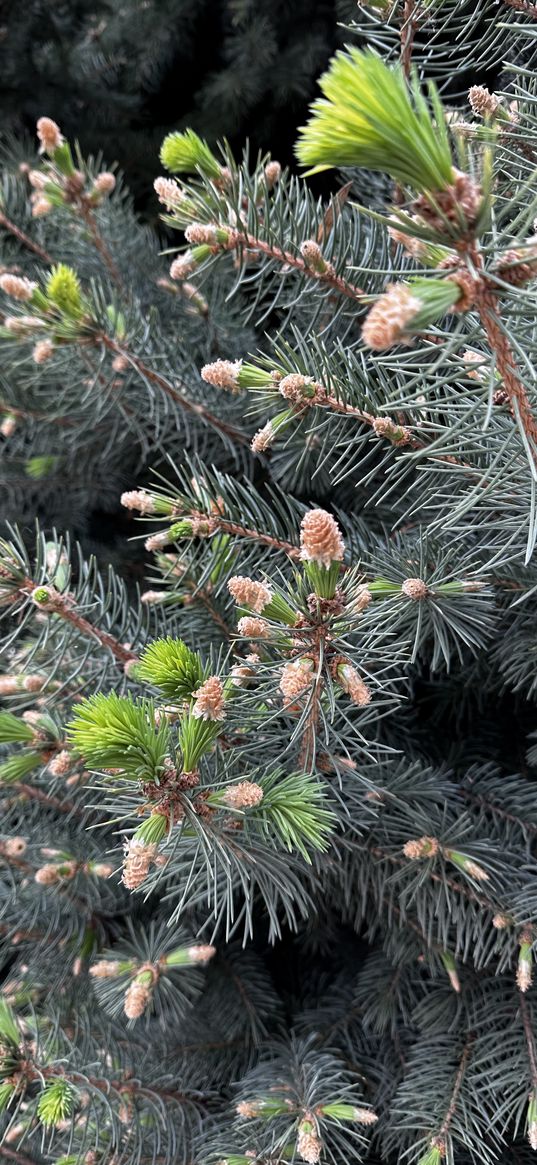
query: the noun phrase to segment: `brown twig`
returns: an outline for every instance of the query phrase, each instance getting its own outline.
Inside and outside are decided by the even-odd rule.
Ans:
[[[405,77],[410,77],[412,53],[417,25],[415,0],[405,0],[400,36],[401,42],[401,51],[400,56],[401,64]]]
[[[502,379],[502,387],[508,396],[512,414],[518,417],[530,445],[533,458],[537,463],[537,422],[533,413],[526,389],[518,373],[515,357],[508,339],[502,328],[497,309],[497,301],[496,294],[484,284],[476,293],[476,304],[490,347],[496,358],[496,367]]]
[[[38,244],[33,240],[4,214],[0,211],[0,226],[16,237],[23,246],[32,251],[47,264],[52,265],[54,261],[52,257]]]
[[[303,259],[277,246],[246,232],[235,232],[231,237],[227,247],[231,250],[244,245],[250,250],[259,252],[277,260],[286,266],[291,267],[319,283],[329,286],[341,294],[355,301],[360,299],[367,293],[362,289],[354,285],[328,268],[326,272],[316,272],[309,267]]]
[[[131,662],[137,661],[138,657],[134,652],[127,648],[114,636],[89,622],[76,608],[74,596],[70,594],[62,594],[55,592],[51,594],[50,601],[42,605],[40,609],[56,615],[75,626],[84,636],[98,640],[102,646],[107,648],[116,659],[124,665]],[[30,596],[40,585],[33,580],[25,578],[15,592],[14,603],[19,601],[20,596]]]
[[[113,258],[99,230],[95,217],[94,212],[88,204],[86,199],[81,198],[77,204],[82,218],[90,233],[94,246],[102,259],[118,289],[124,292],[124,285],[121,276]]]
[[[447,1112],[439,1132],[440,1139],[445,1138],[448,1134],[451,1123],[455,1114],[459,1096],[466,1071],[474,1039],[473,1035],[469,1035],[464,1049],[461,1058],[458,1070],[456,1076],[450,1102]]]
[[[102,344],[105,348],[128,361],[143,378],[160,388],[164,393],[185,411],[201,419],[235,443],[242,445],[249,445],[249,438],[243,431],[221,420],[202,405],[191,401],[181,393],[163,376],[147,365],[143,361],[110,337],[103,333],[99,333],[96,337],[96,342]]]

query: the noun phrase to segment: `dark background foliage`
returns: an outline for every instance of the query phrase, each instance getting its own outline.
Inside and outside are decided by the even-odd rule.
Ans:
[[[345,40],[341,23],[356,13],[352,0],[211,0],[68,0],[64,3],[36,0],[23,6],[16,0],[4,0],[0,44],[0,96],[4,127],[19,136],[22,130],[33,133],[37,117],[45,113],[59,122],[69,139],[78,138],[84,154],[102,151],[107,161],[118,161],[140,203],[144,202],[156,171],[158,151],[163,135],[172,128],[192,127],[212,140],[226,136],[239,152],[248,137],[254,149],[268,147],[285,162],[291,160],[295,132],[314,93],[317,79],[336,47]]]

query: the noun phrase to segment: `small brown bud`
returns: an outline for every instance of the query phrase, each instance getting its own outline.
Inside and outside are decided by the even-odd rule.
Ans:
[[[94,191],[99,195],[105,196],[110,194],[114,191],[116,184],[116,179],[113,173],[105,171],[102,171],[96,178],[94,184]]]
[[[35,874],[35,882],[44,886],[49,886],[58,882],[60,877],[57,866],[49,863],[44,865],[37,870]]]
[[[492,924],[494,928],[499,930],[508,928],[512,923],[512,919],[506,914],[499,913],[494,916],[492,920]]]
[[[33,218],[45,217],[52,209],[52,203],[45,197],[36,192],[30,199],[32,211],[31,212]]]
[[[495,94],[491,94],[487,87],[476,85],[469,88],[468,95],[469,102],[474,113],[479,116],[486,117],[493,117],[497,110],[500,103]]]
[[[73,762],[71,754],[68,750],[61,750],[49,763],[49,772],[54,776],[63,776],[70,772],[70,770],[73,766]]]
[[[24,838],[17,836],[5,840],[1,845],[3,852],[9,857],[19,857],[27,850],[27,843]]]
[[[300,250],[306,264],[309,269],[319,275],[326,274],[336,274],[333,265],[327,262],[318,243],[313,240],[306,240],[300,245]]]
[[[264,170],[265,181],[268,189],[271,190],[279,181],[281,177],[281,164],[277,161],[274,160],[267,163]]]
[[[418,578],[408,578],[403,583],[401,587],[402,593],[407,597],[415,601],[419,601],[428,598],[429,590],[425,582]]]
[[[347,608],[351,613],[358,613],[365,609],[368,606],[372,599],[372,594],[369,588],[366,584],[361,584],[349,597]]]
[[[33,360],[36,364],[40,365],[51,359],[54,354],[55,348],[53,343],[50,339],[46,338],[45,339],[38,341],[36,345],[34,346],[32,354]]]

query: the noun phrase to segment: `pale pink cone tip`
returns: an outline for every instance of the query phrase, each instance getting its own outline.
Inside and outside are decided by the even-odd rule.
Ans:
[[[6,272],[0,276],[0,287],[4,293],[13,298],[20,301],[26,301],[30,299],[37,287],[37,283],[26,278],[11,274]]]
[[[402,583],[401,590],[404,595],[412,600],[417,601],[424,599],[428,596],[429,590],[426,583],[422,580],[418,578],[408,578]]]
[[[433,856],[437,854],[439,850],[439,842],[435,837],[424,836],[418,839],[409,840],[403,847],[403,852],[405,856],[412,859],[416,859]]]
[[[38,119],[37,124],[37,135],[43,150],[47,152],[53,151],[60,147],[63,143],[64,139],[57,124],[50,118],[43,116]]]
[[[405,338],[405,330],[407,326],[421,308],[421,302],[403,284],[392,284],[377,301],[371,309],[363,325],[362,332],[362,338],[365,345],[375,351],[380,351],[398,343]]]
[[[204,381],[216,387],[235,393],[239,390],[238,376],[242,366],[242,360],[233,361],[225,360],[221,359],[202,367],[201,372],[201,376]]]
[[[268,623],[263,619],[250,616],[245,616],[240,619],[238,623],[238,631],[240,635],[246,638],[260,638],[264,639],[268,637],[270,629]]]
[[[228,582],[228,590],[235,601],[238,605],[249,607],[255,614],[260,614],[273,598],[273,593],[268,586],[249,577],[239,575],[231,578]]]
[[[321,509],[316,509],[307,513],[302,520],[301,527],[301,558],[306,561],[310,561],[328,568],[335,562],[341,562],[344,556],[345,545],[338,525],[332,515]]]
[[[134,981],[128,988],[125,994],[124,1003],[124,1013],[130,1019],[136,1019],[141,1017],[144,1013],[151,999],[151,992],[148,987],[143,984]]]
[[[197,718],[209,721],[222,721],[225,717],[225,711],[222,681],[216,676],[210,676],[193,694],[195,701],[192,711],[192,715]]]
[[[247,781],[243,781],[226,789],[223,798],[224,803],[231,808],[240,810],[255,807],[260,804],[263,798],[263,789],[258,784]]]

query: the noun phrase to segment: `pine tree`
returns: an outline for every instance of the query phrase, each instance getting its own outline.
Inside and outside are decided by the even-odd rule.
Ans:
[[[535,381],[536,157],[535,10],[524,0],[500,9],[487,1],[472,21],[459,2],[361,9],[350,46],[333,58],[296,146],[301,172],[342,171],[342,182],[328,202],[270,158],[215,149],[193,129],[166,134],[156,184],[171,271],[100,163],[84,162],[50,118],[40,119],[41,162],[26,173],[12,155],[3,214],[6,477],[13,457],[62,459],[57,489],[37,474],[5,491],[23,521],[0,542],[0,600],[6,620],[0,737],[3,992],[0,1009],[2,1160],[20,1165],[369,1162],[373,1165],[502,1165],[530,1162],[537,1148],[537,1042],[533,964],[536,939],[535,651],[537,402]],[[121,491],[123,507],[150,558],[148,588],[139,595],[49,527],[63,505],[66,527],[82,526],[98,491]],[[481,82],[505,59],[494,93]],[[34,536],[29,525],[41,502],[45,526]],[[468,110],[459,102],[471,70]],[[25,211],[23,183],[34,191]]]

